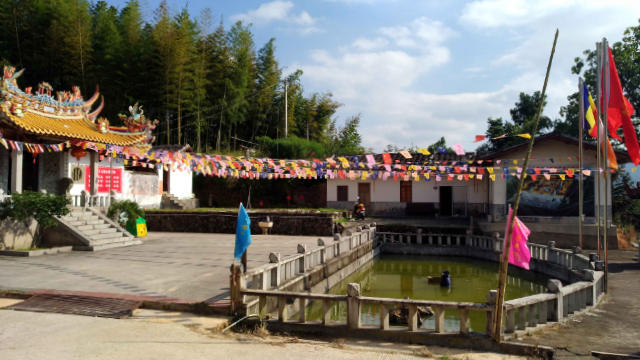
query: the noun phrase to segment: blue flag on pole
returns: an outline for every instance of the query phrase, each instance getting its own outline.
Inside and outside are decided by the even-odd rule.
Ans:
[[[236,237],[234,253],[234,258],[240,261],[243,254],[251,243],[251,237],[250,226],[251,222],[249,217],[242,203],[240,205],[237,221],[236,232]]]

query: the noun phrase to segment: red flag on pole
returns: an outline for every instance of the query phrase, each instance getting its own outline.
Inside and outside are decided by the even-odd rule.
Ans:
[[[610,93],[608,105],[608,127],[610,135],[616,139],[621,140],[616,132],[621,126],[623,129],[625,146],[632,161],[635,165],[640,164],[640,150],[635,129],[631,120],[631,116],[635,112],[633,107],[623,93],[611,49],[608,49],[609,61],[610,87]]]

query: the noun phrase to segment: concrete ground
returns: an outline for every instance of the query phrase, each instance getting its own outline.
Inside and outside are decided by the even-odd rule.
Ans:
[[[527,343],[551,346],[556,349],[556,358],[563,359],[589,359],[591,351],[619,353],[640,355],[640,265],[637,261],[638,251],[610,250],[609,255],[609,292],[606,296],[606,301],[597,308],[580,315],[565,323],[548,328],[538,332],[531,336],[525,336],[522,340]]]
[[[423,359],[428,358],[472,360],[526,359],[522,357],[423,346],[361,341],[337,340],[331,342],[299,339],[294,337],[271,336],[267,332],[259,330],[251,334],[221,333],[221,329],[226,320],[197,317],[190,314],[158,312],[146,310],[135,313],[132,319],[109,319],[70,315],[0,310],[0,359],[44,360],[49,359],[133,359],[137,360],[152,359],[242,359],[253,360],[257,358],[266,359],[297,360],[303,357],[307,360],[346,359],[360,360],[383,359]]]
[[[75,252],[35,257],[18,257],[0,256],[0,289],[15,289],[20,290],[43,289],[68,290],[169,297],[197,300],[215,300],[227,298],[229,291],[229,268],[233,260],[234,234],[172,233],[151,232],[141,245],[111,249],[95,252]],[[255,267],[268,263],[268,253],[279,252],[283,255],[295,254],[299,243],[305,244],[310,248],[317,247],[317,237],[268,235],[253,235],[251,245],[248,250],[248,268]]]

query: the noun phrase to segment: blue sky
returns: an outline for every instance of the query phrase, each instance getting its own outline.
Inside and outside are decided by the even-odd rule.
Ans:
[[[569,72],[574,58],[605,36],[612,42],[619,41],[625,28],[636,25],[640,16],[640,1],[630,0],[591,1],[587,0],[474,0],[468,1],[448,0],[310,0],[242,1],[168,0],[173,13],[186,6],[196,16],[203,8],[210,7],[216,17],[223,16],[226,24],[241,20],[251,23],[258,49],[271,37],[276,37],[277,56],[286,73],[303,69],[303,85],[306,92],[332,92],[336,100],[344,104],[337,114],[341,121],[357,113],[362,115],[361,132],[364,145],[380,152],[387,144],[426,146],[444,135],[449,144],[460,143],[468,150],[474,150],[474,134],[484,134],[487,117],[507,117],[520,91],[532,92],[541,88],[555,28],[559,28],[560,34],[548,89],[547,115],[556,119],[560,106],[566,105],[566,97],[577,88],[577,77]],[[145,17],[150,18],[159,1],[141,0]],[[125,0],[110,0],[119,8]]]

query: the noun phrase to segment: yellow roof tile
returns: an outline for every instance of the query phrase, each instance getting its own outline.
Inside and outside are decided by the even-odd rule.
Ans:
[[[27,111],[25,112],[23,117],[19,117],[7,112],[0,111],[0,113],[10,120],[12,123],[30,133],[41,135],[49,135],[69,139],[75,139],[122,146],[132,145],[142,142],[146,136],[145,134],[128,134],[102,133],[95,129],[83,117],[67,117],[55,118]]]

